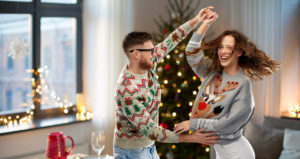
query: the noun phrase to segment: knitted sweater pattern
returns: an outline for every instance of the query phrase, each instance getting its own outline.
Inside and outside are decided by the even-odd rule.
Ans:
[[[241,67],[236,75],[232,76],[223,71],[221,72],[208,72],[206,68],[210,65],[212,61],[209,58],[205,57],[203,51],[201,50],[194,54],[190,54],[187,58],[189,64],[197,75],[203,79],[203,81],[194,103],[192,111],[190,126],[191,130],[197,130],[204,127],[208,131],[216,131],[218,136],[220,136],[218,144],[228,144],[238,139],[242,134],[242,129],[248,122],[252,116],[254,111],[254,100],[252,92],[251,80],[244,74]],[[194,33],[185,50],[190,52],[201,46],[203,35]]]
[[[158,121],[158,112],[161,99],[161,90],[156,73],[156,67],[158,62],[162,59],[183,39],[190,33],[193,28],[190,25],[188,21],[170,34],[165,40],[154,47],[154,50],[157,55],[153,61],[153,68],[148,71],[144,74],[135,74],[127,70],[127,64],[124,68],[121,73],[117,82],[115,93],[115,100],[116,104],[115,115],[116,116],[115,123],[116,125],[115,130],[114,145],[126,149],[139,148],[152,145],[155,141],[167,143],[178,143],[178,136],[173,132],[159,126]]]

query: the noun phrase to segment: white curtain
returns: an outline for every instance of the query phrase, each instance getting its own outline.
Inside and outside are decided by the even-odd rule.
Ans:
[[[231,16],[232,28],[236,29],[241,31],[261,49],[265,51],[272,59],[280,61],[281,59],[282,48],[281,27],[281,0],[250,0],[252,1],[244,0],[241,1],[233,0],[231,2]],[[261,81],[253,82],[253,92],[256,104],[255,112],[253,118],[257,123],[262,123],[264,115],[273,116],[280,116],[280,72],[279,72]]]
[[[84,0],[83,4],[83,74],[84,102],[89,109],[93,111],[94,118],[93,118],[92,122],[94,129],[101,129],[105,131],[106,139],[106,145],[103,154],[112,154],[114,122],[114,89],[118,74],[115,72],[120,72],[120,68],[124,65],[125,61],[124,62],[125,57],[122,50],[122,40],[127,33],[133,28],[132,18],[133,16],[131,11],[132,4],[131,0]]]
[[[253,117],[254,121],[261,124],[264,116],[269,116],[280,117],[282,113],[288,111],[292,104],[299,104],[300,73],[299,60],[300,62],[299,49],[299,37],[300,33],[299,28],[299,18],[300,0],[251,0],[231,0],[231,16],[232,28],[240,30],[247,35],[250,39],[256,43],[258,47],[266,52],[272,59],[280,61],[281,65],[280,71],[262,81],[257,82],[253,82],[253,92],[256,103],[256,109]]]

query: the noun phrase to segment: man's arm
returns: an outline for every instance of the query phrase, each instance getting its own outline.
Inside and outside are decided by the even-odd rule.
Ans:
[[[216,136],[216,132],[203,132],[206,130],[203,128],[201,129],[196,131],[189,135],[179,135],[178,138],[178,142],[193,143],[199,143],[207,145],[212,145],[218,142],[218,136]]]

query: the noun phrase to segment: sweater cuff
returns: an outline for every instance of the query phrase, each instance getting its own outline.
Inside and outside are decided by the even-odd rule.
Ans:
[[[190,119],[190,130],[198,130],[198,124],[200,119]]]
[[[195,26],[194,27],[190,25],[189,21],[186,22],[179,27],[181,29],[184,31],[183,34],[185,36],[189,34],[194,28]]]

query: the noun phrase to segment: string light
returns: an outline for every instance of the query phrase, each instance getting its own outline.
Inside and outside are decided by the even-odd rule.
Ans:
[[[170,55],[166,55],[166,58],[169,59],[170,59]]]
[[[181,93],[181,89],[177,89],[177,93]]]
[[[33,97],[31,98],[33,99],[26,103],[22,103],[22,106],[27,108],[26,113],[25,115],[19,116],[21,115],[17,115],[14,117],[10,116],[6,117],[2,117],[0,121],[0,125],[7,125],[10,127],[15,127],[22,126],[22,127],[30,125],[32,122],[33,117],[35,108],[36,108],[35,104],[30,104],[31,102],[38,103],[41,105],[41,99],[35,96],[38,94],[40,95],[45,94],[42,99],[44,104],[45,102],[49,100],[47,94],[51,93],[50,94],[50,98],[51,98],[55,101],[57,105],[65,109],[62,111],[66,114],[69,113],[69,108],[73,106],[75,104],[68,102],[68,100],[67,99],[61,100],[61,98],[57,96],[55,91],[50,89],[49,85],[45,77],[47,77],[49,71],[47,70],[48,66],[45,66],[34,71],[33,69],[26,70],[26,72],[31,73],[32,73],[36,76],[40,77],[39,80],[35,80],[35,78],[30,78],[26,80],[31,81],[32,87],[33,88],[32,92],[28,95],[26,96]],[[84,115],[86,119],[91,119],[93,115],[93,114],[89,112],[85,112]],[[76,116],[77,118],[77,113]]]
[[[193,95],[196,95],[197,93],[197,91],[193,91]]]
[[[176,145],[172,145],[172,149],[175,149],[176,147]]]
[[[173,112],[172,115],[174,117],[176,117],[177,113],[176,115],[176,112]]]
[[[168,84],[168,80],[164,80],[164,84]]]
[[[179,52],[176,48],[174,52],[174,53],[178,54]]]
[[[179,65],[180,65],[180,61],[178,60],[176,60],[176,64]]]
[[[64,113],[67,114],[69,112],[68,109],[64,109]]]
[[[175,88],[178,86],[176,85],[178,84],[174,83],[171,85]]]
[[[160,63],[164,63],[164,59],[163,58],[160,62]]]
[[[189,106],[193,106],[193,102],[191,100],[189,103]]]
[[[160,107],[164,106],[163,105],[162,101],[160,104]]]
[[[177,74],[180,78],[182,74],[183,73],[179,72]]]
[[[206,149],[205,147],[205,151],[208,152],[211,150],[207,147]]]
[[[179,103],[177,103],[177,107],[181,107],[181,104]]]
[[[196,80],[198,78],[195,76],[193,76],[193,80]]]

